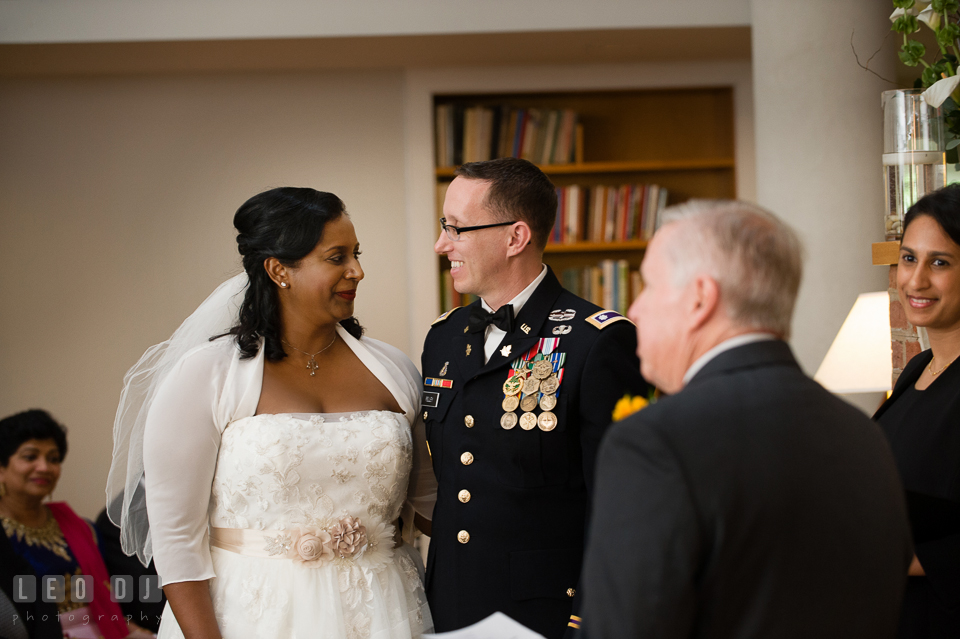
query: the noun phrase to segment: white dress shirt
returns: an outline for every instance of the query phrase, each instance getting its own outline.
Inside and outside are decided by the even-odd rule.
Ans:
[[[518,315],[523,306],[546,276],[547,270],[546,265],[542,265],[541,272],[528,286],[509,302],[513,306],[514,318]],[[492,323],[486,327],[484,346],[484,364],[488,361],[507,333]],[[487,311],[491,313],[495,311],[481,297],[481,306]]]

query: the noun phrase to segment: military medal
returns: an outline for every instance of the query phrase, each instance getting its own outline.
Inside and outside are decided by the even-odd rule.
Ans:
[[[558,422],[556,415],[553,413],[548,411],[540,414],[539,418],[537,420],[537,424],[542,431],[547,432],[552,431],[556,426]]]
[[[537,405],[537,394],[524,396],[520,401],[519,405],[522,410],[526,412],[532,412]]]
[[[502,407],[505,412],[512,413],[520,404],[520,399],[515,395],[507,395],[502,402]]]
[[[500,422],[502,428],[506,430],[513,429],[517,425],[518,421],[517,415],[513,412],[507,412],[502,415]]]
[[[552,411],[556,407],[557,401],[557,397],[554,395],[544,395],[540,400],[539,405],[542,411]]]
[[[514,373],[503,385],[502,387],[504,394],[510,396],[519,394],[524,385],[524,377],[518,373]]]
[[[532,373],[535,378],[539,380],[542,380],[548,377],[553,371],[553,366],[551,360],[540,360],[533,363]]]
[[[534,394],[538,392],[540,388],[540,380],[530,375],[524,382],[523,389],[524,394]]]
[[[560,383],[556,375],[551,374],[550,376],[541,381],[539,385],[542,392],[546,394],[554,394],[559,387]]]
[[[520,417],[519,421],[521,428],[528,431],[536,427],[538,423],[538,419],[536,415],[530,412],[526,412]]]

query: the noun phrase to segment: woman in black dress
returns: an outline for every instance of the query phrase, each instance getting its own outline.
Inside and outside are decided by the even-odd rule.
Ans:
[[[910,568],[898,638],[960,638],[960,364],[953,365],[960,354],[960,183],[926,195],[910,208],[905,218],[897,272],[897,292],[909,323],[927,330],[931,347],[908,362],[890,398],[882,405],[874,417],[886,433],[892,447],[907,494],[916,555]]]

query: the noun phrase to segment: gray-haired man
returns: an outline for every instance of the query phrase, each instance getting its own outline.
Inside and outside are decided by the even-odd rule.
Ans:
[[[866,417],[803,375],[786,342],[801,275],[801,245],[792,231],[769,213],[740,202],[691,204],[674,211],[649,246],[642,268],[646,287],[629,312],[637,327],[642,374],[671,395],[612,427],[601,448],[584,576],[583,627],[590,638],[746,637],[875,639],[893,636],[912,548],[902,492],[892,456],[879,429]]]

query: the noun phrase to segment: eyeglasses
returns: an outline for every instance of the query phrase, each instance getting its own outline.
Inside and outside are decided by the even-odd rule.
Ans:
[[[450,240],[455,242],[459,241],[461,233],[489,228],[511,225],[517,223],[516,221],[503,222],[491,224],[465,227],[458,227],[447,224],[445,218],[441,216],[440,223],[442,228]]]

